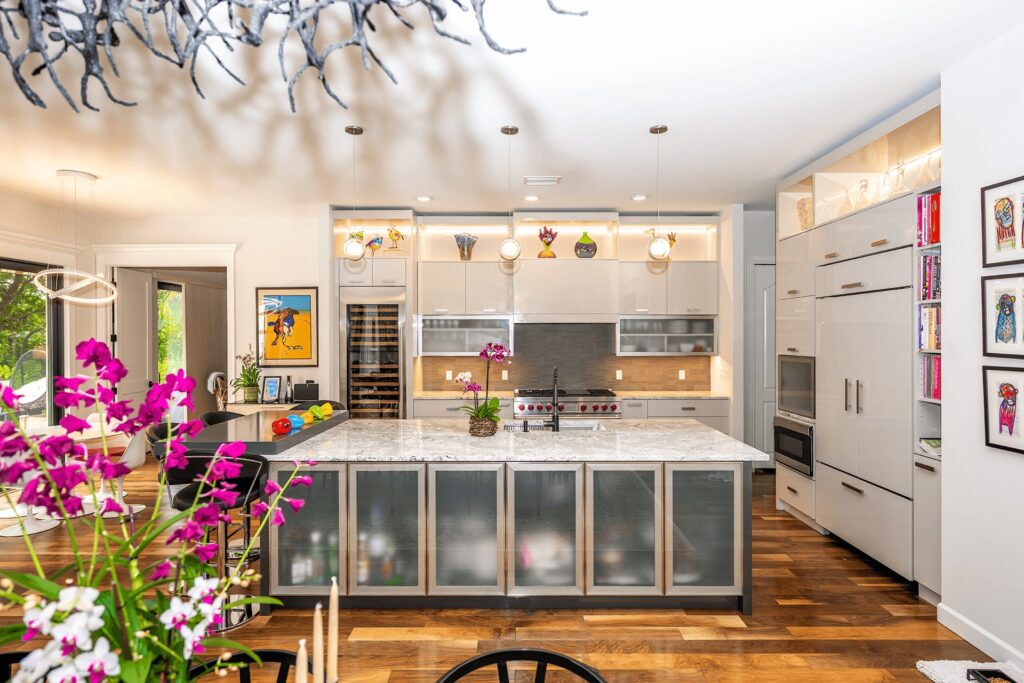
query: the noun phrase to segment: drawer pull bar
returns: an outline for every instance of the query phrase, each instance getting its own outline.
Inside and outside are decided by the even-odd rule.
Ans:
[[[845,482],[841,482],[842,486],[858,494],[863,495],[864,491]]]
[[[695,411],[697,407],[693,406],[682,406],[680,409],[683,411]]]
[[[630,407],[642,407],[642,404],[639,402],[632,403],[628,402],[625,404]]]
[[[838,252],[829,252],[825,254],[824,253],[824,258],[827,259],[831,259],[835,258],[839,256]]]
[[[381,280],[382,284],[394,284],[396,281],[396,279],[392,278],[388,279],[383,279]]]
[[[485,313],[495,313],[497,309],[493,308],[484,308],[481,310]]]
[[[452,412],[456,411],[461,410],[461,406],[452,406],[450,407],[446,407],[446,410]]]
[[[883,238],[871,242],[870,245],[872,247],[879,247],[888,244],[889,240],[887,238]]]
[[[935,467],[915,461],[915,467],[919,468],[928,472],[935,473]]]
[[[446,313],[450,310],[446,308],[435,308],[434,312],[437,313]]]
[[[849,397],[849,382],[848,378],[844,378],[844,412],[848,412],[850,408]]]
[[[790,492],[795,495],[799,495],[799,492],[794,488],[790,486],[786,486],[786,489]]]
[[[799,293],[799,290],[795,289],[791,289],[787,291],[788,296],[789,295],[794,295]]]
[[[850,289],[860,288],[864,286],[862,282],[854,282],[852,283],[848,283],[841,285],[841,289],[845,290]]]
[[[796,347],[787,347],[787,351],[793,353],[795,353],[799,351],[800,350]]]
[[[861,401],[861,388],[862,384],[859,379],[856,382],[856,413],[859,414],[863,412]]]

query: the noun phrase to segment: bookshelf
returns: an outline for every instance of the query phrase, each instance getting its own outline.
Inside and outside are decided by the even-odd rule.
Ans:
[[[940,457],[941,451],[942,362],[941,323],[942,312],[940,216],[941,192],[937,188],[918,194],[917,238],[915,249],[915,320],[917,333],[914,341],[916,350],[914,367],[915,377],[915,421],[914,450],[917,455],[934,458]],[[923,439],[936,439],[940,445],[937,453],[921,444]]]

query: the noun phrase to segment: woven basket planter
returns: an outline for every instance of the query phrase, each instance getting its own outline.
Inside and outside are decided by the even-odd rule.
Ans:
[[[469,431],[470,435],[480,437],[490,437],[496,434],[498,427],[498,423],[487,419],[477,417],[471,415],[469,418]]]

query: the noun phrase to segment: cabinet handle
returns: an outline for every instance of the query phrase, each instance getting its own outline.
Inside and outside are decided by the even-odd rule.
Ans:
[[[449,406],[451,407],[446,407],[446,410],[452,412],[456,411],[461,410],[461,406]]]
[[[649,309],[647,308],[637,308],[636,307],[635,312],[641,313],[645,313],[649,312]]]
[[[827,259],[831,259],[835,258],[839,256],[838,252],[829,252],[825,254],[824,253],[824,258]]]
[[[700,312],[700,309],[698,308],[687,308],[687,311],[690,313],[695,313]]]
[[[682,406],[680,409],[683,411],[695,411],[697,407],[693,406]]]
[[[787,347],[787,351],[793,353],[795,353],[799,351],[800,350],[796,347]]]
[[[642,404],[639,402],[635,402],[633,403],[627,402],[626,406],[633,407],[642,407]]]
[[[388,278],[390,279],[383,279],[381,280],[382,284],[394,284],[397,280],[393,278]]]
[[[481,310],[485,313],[492,313],[496,312],[496,308],[484,308]]]
[[[871,242],[870,245],[872,247],[879,247],[888,244],[889,240],[887,238],[883,238]]]
[[[858,281],[859,282],[848,283],[841,285],[841,289],[851,289],[863,287],[863,283]]]
[[[915,461],[914,466],[925,471],[935,473],[935,467]]]
[[[856,410],[857,414],[863,413],[861,402],[861,384],[860,380],[856,380]]]
[[[450,310],[446,308],[435,308],[434,311],[436,313],[446,313]]]
[[[365,279],[358,279],[350,278],[348,283],[355,284],[361,284],[365,282]]]
[[[844,412],[848,412],[850,408],[849,397],[849,382],[848,378],[844,378]]]
[[[799,495],[799,493],[797,490],[790,486],[786,486],[786,489],[795,495]]]
[[[864,491],[847,483],[845,482],[841,482],[842,486],[858,494],[863,495]]]
[[[789,295],[794,295],[799,293],[799,290],[795,289],[791,289],[787,291],[788,296]]]

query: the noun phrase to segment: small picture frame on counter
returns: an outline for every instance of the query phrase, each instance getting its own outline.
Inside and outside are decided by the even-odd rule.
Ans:
[[[279,402],[281,394],[281,376],[272,376],[264,375],[262,379],[261,403],[275,403]]]
[[[1024,272],[1003,274],[981,277],[982,305],[983,354],[987,356],[1009,358],[1024,358],[1024,327],[1021,323],[1024,306]]]
[[[981,188],[981,220],[983,251],[983,267],[990,267],[1024,263],[1024,241],[1022,241],[1024,224],[1024,175]]]
[[[985,421],[985,442],[986,446],[1024,454],[1024,432],[1022,432],[1022,420],[1024,420],[1024,410],[1019,416],[1017,405],[1024,383],[1024,368],[982,366]]]

